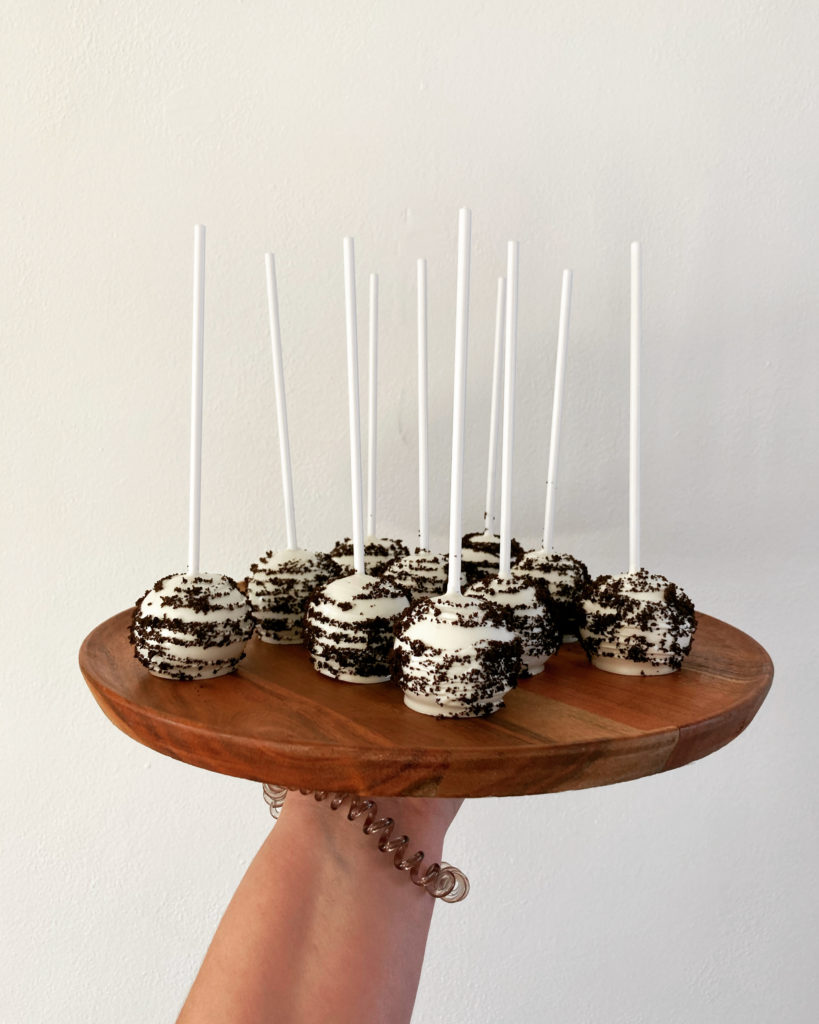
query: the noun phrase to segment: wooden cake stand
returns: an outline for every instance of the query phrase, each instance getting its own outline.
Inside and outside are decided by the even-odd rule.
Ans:
[[[237,673],[210,681],[184,683],[153,678],[135,658],[128,637],[131,609],[102,622],[83,642],[79,658],[81,671],[103,712],[126,734],[156,751],[209,770],[263,782],[371,796],[470,797],[520,795],[602,786],[672,769],[712,753],[738,736],[752,720],[770,688],[774,666],[764,649],[747,634],[702,613],[691,654],[678,674],[649,678],[618,676],[591,668],[578,644],[564,645],[538,677],[524,681],[506,697],[506,707],[488,719],[457,721],[430,718],[405,709],[400,691],[388,684],[364,685],[341,684],[315,673],[304,647],[271,645],[252,639]]]

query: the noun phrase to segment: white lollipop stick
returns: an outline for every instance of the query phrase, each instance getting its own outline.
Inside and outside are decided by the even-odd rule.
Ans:
[[[503,434],[501,493],[501,514],[499,568],[499,578],[509,578],[511,574],[511,501],[514,436],[515,389],[518,305],[518,268],[519,242],[509,241],[507,255],[507,297],[505,327],[505,359],[504,382]]]
[[[568,340],[572,285],[572,270],[563,270],[560,310],[550,443],[546,488],[546,497],[543,548],[547,553],[551,553],[553,545],[554,523],[558,469],[558,461],[565,377],[566,357]]]
[[[448,595],[460,595],[463,469],[468,328],[471,227],[471,211],[463,207],[459,212],[456,308],[455,367],[454,381],[451,480]]]
[[[641,331],[641,256],[639,242],[632,242],[631,248],[630,329],[630,431],[629,516],[629,572],[637,572],[640,568],[640,367]]]
[[[348,388],[349,430],[351,469],[351,493],[352,499],[354,572],[365,573],[364,550],[361,447],[360,436],[360,414],[356,301],[354,241],[351,237],[345,237],[343,241],[345,288]]]
[[[195,225],[194,231],[193,316],[192,347],[191,418],[190,455],[188,573],[192,575],[199,573],[200,563],[201,480],[204,330],[205,243],[206,230],[204,225]]]
[[[496,313],[490,418],[487,479],[484,526],[487,533],[494,533],[496,514],[496,492],[497,458],[500,436],[500,420],[499,413],[502,385],[506,290],[506,280],[500,276],[497,283]]]
[[[286,530],[287,548],[294,551],[297,547],[294,496],[283,367],[282,348],[274,253],[265,253],[265,260],[269,319],[272,350],[278,429]]]
[[[378,338],[378,274],[371,274],[369,280],[369,316],[368,417],[367,511],[367,536],[375,536],[376,528],[377,424],[377,360]]]
[[[419,546],[421,550],[429,550],[429,475],[428,452],[428,371],[427,352],[428,348],[427,333],[427,264],[425,259],[417,259],[417,365],[418,387],[418,451],[419,473]]]

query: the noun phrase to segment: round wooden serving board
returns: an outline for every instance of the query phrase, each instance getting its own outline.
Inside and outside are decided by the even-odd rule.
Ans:
[[[406,710],[399,690],[389,685],[340,684],[316,673],[303,646],[268,645],[253,638],[237,673],[210,681],[174,682],[152,677],[136,659],[128,637],[131,609],[102,622],[84,641],[79,658],[81,671],[103,712],[126,734],[157,751],[205,769],[258,781],[371,796],[482,796],[521,795],[598,786],[632,779],[678,767],[713,752],[738,736],[753,718],[772,684],[773,666],[765,650],[749,636],[723,622],[701,613],[692,652],[679,673],[651,678],[618,676],[591,668],[578,644],[564,645],[538,677],[524,681],[506,697],[506,707],[488,719],[457,721],[438,720]]]

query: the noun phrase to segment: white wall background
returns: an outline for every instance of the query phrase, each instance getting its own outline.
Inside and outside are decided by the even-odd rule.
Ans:
[[[413,261],[430,259],[435,540],[444,541],[457,206],[474,209],[473,292],[466,492],[467,525],[480,525],[494,289],[509,236],[522,242],[516,534],[533,544],[540,528],[560,269],[576,270],[558,540],[600,572],[622,568],[626,558],[627,302],[628,242],[640,237],[645,255],[644,562],[683,584],[700,608],[750,632],[770,650],[778,671],[773,691],[748,733],[720,753],[677,772],[602,790],[467,804],[452,830],[448,856],[470,874],[474,891],[465,905],[438,909],[414,1019],[445,1024],[558,1021],[562,1024],[801,1024],[815,1019],[817,1000],[817,691],[811,649],[819,606],[816,595],[819,152],[816,92],[819,10],[810,0],[508,3],[68,2],[5,4],[0,49],[0,288],[3,535],[2,835],[0,1021],[4,1024],[172,1021],[225,903],[270,824],[258,785],[204,773],[141,748],[111,727],[87,693],[75,661],[84,634],[185,560],[191,224],[209,225],[203,536],[203,564],[238,576],[261,551],[284,540],[264,302],[262,251],[276,249],[302,540],[322,547],[349,530],[340,237],[357,236],[361,291],[370,268],[382,274],[381,529],[414,538]]]

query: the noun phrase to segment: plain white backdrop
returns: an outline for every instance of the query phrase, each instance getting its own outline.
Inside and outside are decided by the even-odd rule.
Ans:
[[[531,546],[540,536],[561,268],[576,272],[556,541],[601,573],[626,567],[628,243],[639,237],[644,253],[643,563],[681,583],[701,609],[752,633],[772,654],[777,673],[772,692],[749,731],[715,756],[669,774],[595,791],[467,803],[452,830],[447,854],[473,881],[466,904],[437,908],[414,1019],[420,1024],[808,1024],[816,1015],[819,914],[815,644],[817,548],[819,138],[816,101],[819,9],[809,0],[501,3],[66,2],[4,6],[0,53],[0,333],[3,494],[2,830],[0,1008],[1,1024],[173,1021],[221,911],[270,824],[258,785],[206,773],[145,750],[113,728],[95,705],[76,667],[78,645],[98,622],[130,604],[159,576],[185,567],[192,224],[208,224],[202,566],[240,576],[264,549],[284,542],[261,253],[276,251],[301,541],[322,548],[349,531],[341,236],[356,236],[360,296],[370,269],[381,273],[380,531],[415,539],[414,259],[429,259],[433,541],[445,541],[457,208],[471,206],[474,232],[465,503],[467,529],[481,526],[495,281],[510,237],[522,243],[514,533]]]

